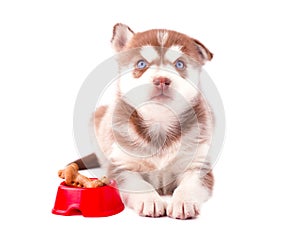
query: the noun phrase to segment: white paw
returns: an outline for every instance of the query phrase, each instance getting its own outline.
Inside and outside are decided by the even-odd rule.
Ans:
[[[125,201],[127,205],[128,206],[136,211],[139,215],[143,216],[152,217],[157,217],[164,216],[166,212],[166,207],[167,205],[165,201],[155,192],[149,192],[151,193],[146,193],[130,194],[126,195]]]
[[[200,208],[202,203],[198,200],[187,193],[177,193],[179,192],[175,193],[174,194],[170,203],[167,208],[167,215],[170,217],[178,219],[187,219],[194,218],[200,214]]]

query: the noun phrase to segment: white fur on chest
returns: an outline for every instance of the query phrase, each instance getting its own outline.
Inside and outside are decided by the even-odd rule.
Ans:
[[[138,111],[141,115],[146,125],[152,130],[157,130],[157,132],[162,131],[162,130],[166,131],[172,127],[176,122],[177,120],[176,116],[172,110],[168,107],[165,105],[157,103],[152,102],[150,103],[146,103],[142,105],[142,106],[138,108]]]

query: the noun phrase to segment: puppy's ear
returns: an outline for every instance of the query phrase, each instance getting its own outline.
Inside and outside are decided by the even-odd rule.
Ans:
[[[210,61],[213,57],[213,53],[210,52],[201,42],[196,39],[193,39],[196,45],[197,49],[199,53],[202,57],[205,63],[205,61]]]
[[[120,52],[125,46],[129,40],[133,37],[134,33],[127,25],[120,23],[119,23],[115,25],[113,29],[113,35],[111,40],[112,46],[116,52]]]

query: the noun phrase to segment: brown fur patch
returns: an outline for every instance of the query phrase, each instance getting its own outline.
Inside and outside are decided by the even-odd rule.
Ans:
[[[94,125],[96,130],[98,130],[100,123],[104,115],[107,110],[107,106],[101,106],[95,111],[94,116]]]
[[[129,120],[134,126],[135,130],[139,136],[148,142],[148,143],[151,142],[151,138],[150,137],[147,133],[147,127],[144,123],[143,119],[142,118],[138,113],[136,110],[134,110],[130,117],[130,120]]]
[[[214,177],[212,171],[211,171],[205,175],[202,179],[203,185],[209,189],[211,191],[213,190],[214,182]]]
[[[201,133],[202,141],[200,142],[206,142],[210,139],[212,126],[210,123],[211,122],[213,118],[211,117],[213,116],[208,106],[205,102],[204,98],[201,96],[198,97],[199,100],[193,108],[197,118],[199,126],[201,126]]]
[[[136,78],[140,78],[143,74],[148,68],[148,67],[143,68],[145,69],[139,69],[135,68],[133,71],[133,77]]]

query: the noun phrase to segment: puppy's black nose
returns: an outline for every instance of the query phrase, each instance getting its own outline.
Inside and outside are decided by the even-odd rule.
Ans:
[[[171,84],[171,80],[165,77],[157,77],[153,79],[153,84],[158,87],[164,86],[166,87],[170,85]]]

